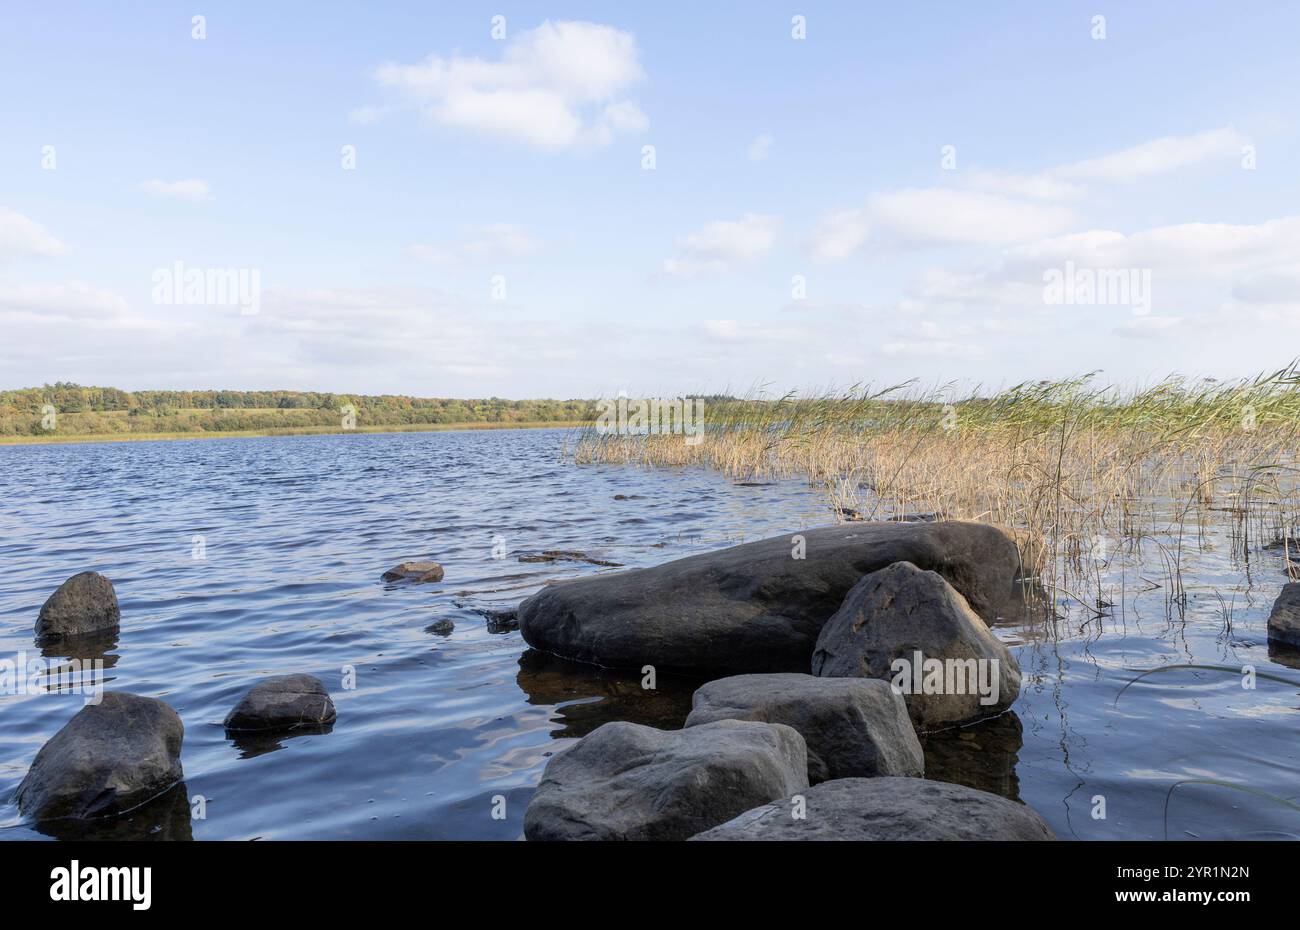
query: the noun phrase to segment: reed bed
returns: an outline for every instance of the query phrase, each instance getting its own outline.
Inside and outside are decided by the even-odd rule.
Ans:
[[[1184,597],[1180,570],[1187,552],[1205,543],[1210,526],[1226,526],[1236,556],[1249,568],[1252,553],[1263,547],[1281,549],[1288,569],[1298,576],[1300,511],[1295,450],[1300,429],[1300,367],[1291,367],[1240,381],[1190,380],[1175,375],[1145,389],[1098,385],[1095,373],[1064,381],[1024,383],[995,393],[907,383],[876,389],[866,385],[809,396],[764,397],[761,392],[705,405],[703,441],[693,443],[652,423],[640,430],[618,430],[593,422],[572,435],[566,451],[576,463],[619,463],[653,468],[708,467],[738,480],[801,479],[822,490],[839,520],[883,520],[919,514],[991,522],[1018,530],[1031,575],[1095,608],[1102,600],[1102,571],[1118,556],[1134,555],[1161,565],[1171,603]]]

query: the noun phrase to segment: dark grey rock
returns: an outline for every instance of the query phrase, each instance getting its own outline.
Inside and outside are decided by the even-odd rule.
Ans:
[[[21,814],[34,820],[89,819],[113,816],[132,810],[176,785],[183,777],[180,755],[185,728],[175,711],[162,701],[124,692],[105,692],[100,703],[85,706],[41,748],[15,795]]]
[[[743,841],[836,840],[861,841],[966,840],[1051,840],[1056,838],[1039,815],[1028,807],[988,793],[962,786],[913,778],[882,777],[831,780],[804,791],[804,818],[795,819],[796,799],[791,796],[750,810],[723,824],[691,838],[703,841]]]
[[[1300,648],[1300,583],[1289,583],[1283,589],[1272,609],[1267,625],[1268,640],[1296,648]]]
[[[681,840],[723,822],[754,805],[807,788],[807,756],[803,738],[789,726],[728,720],[670,732],[623,721],[608,722],[550,760],[525,814],[524,831],[528,840]]]
[[[608,666],[740,672],[806,671],[819,631],[863,575],[902,560],[942,573],[990,622],[1011,599],[1020,565],[1016,544],[1002,531],[992,526],[958,521],[918,524],[870,523],[813,529],[681,559],[655,567],[603,574],[551,584],[519,606],[520,631],[529,645],[570,659]],[[799,536],[803,541],[803,559],[797,557]]]
[[[303,674],[293,674],[265,679],[252,686],[223,722],[228,731],[253,731],[286,730],[302,727],[318,727],[330,724],[336,719],[335,707],[323,683],[314,676]]]
[[[500,634],[508,633],[518,629],[519,625],[517,609],[503,609],[475,608],[476,612],[486,619],[486,626],[489,633]]]
[[[1020,690],[1020,671],[1014,657],[971,609],[965,600],[940,574],[923,570],[908,562],[900,562],[864,577],[847,595],[842,606],[822,629],[812,659],[812,673],[824,677],[859,677],[883,679],[901,686],[910,716],[919,729],[935,729],[999,714],[1012,705]],[[895,659],[909,664],[910,676],[900,679],[894,666]],[[933,678],[928,667],[933,662],[942,663],[943,676]]]
[[[120,623],[120,612],[118,602],[112,583],[104,576],[95,572],[82,572],[66,580],[47,600],[41,608],[35,627],[36,635],[43,640],[103,633],[117,629]]]
[[[776,673],[734,676],[707,683],[694,693],[692,710],[685,723],[686,728],[723,719],[751,720],[785,724],[797,730],[807,742],[809,781],[814,784],[831,779],[882,776],[918,776],[924,773],[924,756],[902,696],[894,692],[886,681],[860,678],[822,678],[800,673]]]
[[[618,563],[591,556],[584,552],[567,550],[547,550],[540,552],[520,554],[517,560],[523,563],[582,562],[602,567],[622,567],[622,563]]]
[[[430,561],[406,561],[385,572],[382,576],[382,580],[389,582],[408,581],[417,583],[442,581],[444,574],[444,569],[438,563]]]
[[[455,622],[449,618],[442,618],[432,623],[425,628],[425,632],[441,636],[448,636],[455,630]]]

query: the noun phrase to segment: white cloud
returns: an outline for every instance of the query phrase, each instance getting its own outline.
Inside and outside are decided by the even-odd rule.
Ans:
[[[968,183],[975,189],[1018,197],[1046,200],[1076,200],[1087,192],[1079,181],[1121,182],[1159,175],[1207,161],[1238,161],[1248,139],[1232,127],[1228,126],[1183,136],[1164,137],[1091,159],[1076,162],[1034,174],[1024,174],[977,171],[969,176]]]
[[[1185,223],[1153,228],[1128,235],[1108,230],[1092,230],[1049,239],[1011,250],[1006,254],[1013,264],[1042,266],[1047,262],[1071,261],[1090,267],[1169,269],[1189,273],[1233,273],[1278,264],[1292,265],[1300,251],[1300,215],[1274,219],[1255,224]]]
[[[211,196],[211,192],[207,182],[200,179],[189,179],[170,181],[152,179],[141,182],[140,188],[147,193],[156,197],[194,201],[208,200]]]
[[[1064,207],[1009,198],[1001,195],[950,188],[927,188],[889,191],[873,195],[863,209],[831,212],[817,224],[807,246],[812,257],[819,260],[838,260],[853,253],[869,240],[879,246],[994,246],[1020,242],[1056,232],[1074,222],[1074,214]]]
[[[763,161],[768,155],[774,142],[773,136],[768,133],[762,133],[753,140],[746,149],[746,158],[751,161]]]
[[[70,282],[56,285],[20,285],[0,287],[0,315],[11,319],[26,315],[53,318],[75,319],[121,315],[127,313],[128,305],[124,298],[112,292],[93,288],[79,282]]]
[[[1077,199],[1085,193],[1084,187],[1052,177],[1050,173],[1027,175],[986,172],[975,172],[970,179],[971,186],[979,190],[1019,197],[1048,200]]]
[[[815,261],[836,261],[847,257],[859,249],[866,241],[870,232],[869,222],[865,210],[849,209],[834,212],[823,217],[814,229],[808,243],[809,254]]]
[[[735,221],[717,221],[709,223],[680,241],[680,254],[664,261],[664,271],[671,275],[690,276],[713,271],[720,271],[754,261],[771,249],[775,242],[780,223],[779,217],[750,213]]]
[[[1232,296],[1238,300],[1248,303],[1263,304],[1288,304],[1300,302],[1300,265],[1278,267],[1261,272],[1244,276],[1233,285]]]
[[[644,78],[633,34],[591,22],[547,21],[535,29],[521,32],[505,46],[499,62],[475,58],[431,56],[418,65],[383,64],[375,71],[375,80],[382,86],[395,90],[438,125],[521,141],[546,150],[609,144],[617,133],[646,131],[649,119],[625,93]],[[368,107],[353,112],[353,120],[370,121],[383,115],[384,108]]]
[[[918,277],[895,309],[915,315],[944,313],[970,319],[977,314],[1015,314],[1006,324],[1021,334],[1058,335],[1070,321],[1109,320],[1104,330],[1129,338],[1171,337],[1184,331],[1204,333],[1206,327],[1239,332],[1246,328],[1300,323],[1300,263],[1300,215],[1250,224],[1187,223],[1157,227],[1128,234],[1098,229],[1047,238],[1005,249],[999,256],[964,270],[935,268]],[[1092,297],[1059,305],[1046,303],[1046,272],[1076,274],[1085,270],[1127,275],[1133,299],[1095,303]],[[1155,315],[1132,315],[1143,302],[1161,311]],[[900,339],[909,343],[926,334],[922,327]]]
[[[1052,233],[1069,225],[1075,219],[1070,210],[1057,206],[1026,202],[991,194],[940,188],[899,190],[878,195],[872,199],[869,209],[874,222],[893,238],[912,244],[993,245],[1017,242]]]
[[[0,262],[28,256],[50,256],[62,254],[65,250],[65,246],[41,225],[16,212],[0,210]]]
[[[520,257],[532,253],[540,247],[540,243],[523,227],[505,222],[466,229],[462,241],[439,246],[417,244],[410,247],[407,252],[412,258],[423,263],[439,265],[457,265],[497,261]]]
[[[959,358],[976,358],[983,355],[983,350],[979,346],[951,341],[910,341],[902,340],[883,344],[880,351],[886,355],[893,356]]]
[[[1067,178],[1090,179],[1106,181],[1127,181],[1164,173],[1205,161],[1217,159],[1240,159],[1243,146],[1247,144],[1247,139],[1233,127],[1228,126],[1187,136],[1164,137],[1097,158],[1081,161],[1055,169],[1055,174]]]
[[[746,324],[734,319],[708,319],[702,321],[699,326],[701,333],[706,337],[715,341],[731,343],[781,343],[788,344],[801,340],[806,332],[789,327],[774,327],[761,324]]]
[[[1183,317],[1171,316],[1142,316],[1123,322],[1116,328],[1116,332],[1120,335],[1131,338],[1154,338],[1180,325],[1183,321]]]

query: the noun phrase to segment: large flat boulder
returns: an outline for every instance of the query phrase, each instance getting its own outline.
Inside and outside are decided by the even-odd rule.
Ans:
[[[807,742],[809,781],[814,784],[839,777],[918,776],[924,773],[924,755],[903,699],[884,680],[857,678],[822,678],[800,673],[774,673],[732,676],[707,683],[695,692],[686,728],[725,719],[749,720],[786,724],[797,730]]]
[[[725,821],[754,806],[807,788],[807,758],[804,740],[792,727],[754,722],[727,720],[676,731],[667,731],[622,721],[606,723],[551,759],[524,816],[524,832],[528,840],[682,840]]]
[[[100,703],[85,706],[39,750],[28,773],[17,790],[16,798],[21,814],[36,821],[101,818],[125,813],[170,789],[183,778],[180,756],[184,727],[176,712],[162,701],[124,692],[105,692]]]
[[[802,792],[803,803],[793,796],[757,807],[691,839],[705,841],[821,841],[1012,840],[1051,840],[1056,838],[1041,817],[1030,808],[998,796],[962,786],[913,778],[884,777],[831,780]]]
[[[1300,582],[1286,584],[1274,605],[1267,623],[1268,640],[1295,648],[1300,648]]]
[[[41,608],[35,627],[36,637],[45,640],[100,634],[117,629],[120,623],[120,609],[112,583],[102,574],[88,571],[76,574],[65,581],[46,601]]]
[[[1020,563],[1016,543],[1002,531],[989,525],[956,521],[924,524],[855,524],[809,530],[685,558],[654,567],[599,575],[552,584],[523,602],[519,610],[520,632],[530,646],[570,659],[609,666],[740,672],[806,671],[819,631],[861,576],[902,560],[942,574],[985,619],[992,621],[1011,598]]]
[[[811,669],[817,676],[884,679],[903,694],[911,718],[918,729],[937,729],[1000,714],[1013,704],[1020,690],[1020,670],[1013,655],[972,610],[965,598],[938,573],[921,569],[909,562],[899,562],[864,577],[847,595],[841,607],[822,629],[812,657]]]

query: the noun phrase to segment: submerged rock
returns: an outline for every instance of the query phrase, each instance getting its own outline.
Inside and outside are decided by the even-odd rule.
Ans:
[[[551,707],[552,739],[579,738],[612,721],[626,721],[663,729],[679,729],[689,714],[693,692],[700,682],[668,675],[659,677],[653,690],[646,688],[639,670],[605,668],[574,662],[526,647],[520,657],[516,683],[530,705]]]
[[[1283,589],[1272,609],[1267,625],[1268,640],[1300,649],[1300,583],[1289,583]]]
[[[984,719],[971,724],[931,731],[920,734],[927,765],[927,776],[939,781],[949,782],[992,793],[1013,800],[1019,800],[1020,789],[1017,771],[1019,756],[1024,744],[1023,726],[1015,711],[1011,710],[998,716]]]
[[[975,789],[922,779],[885,777],[832,780],[804,791],[803,818],[795,817],[797,799],[789,797],[752,809],[717,827],[691,838],[703,841],[843,840],[854,841],[981,840],[1051,840],[1056,838],[1039,815],[1026,806]]]
[[[724,719],[751,720],[790,725],[803,736],[807,744],[809,781],[813,783],[846,777],[918,776],[924,773],[924,754],[902,698],[885,681],[857,678],[821,678],[799,672],[734,676],[709,682],[695,692],[692,710],[685,723],[689,727]]]
[[[228,731],[253,731],[286,730],[302,727],[317,727],[333,723],[336,717],[335,707],[323,683],[315,676],[304,674],[292,674],[264,679],[253,686],[238,703],[223,723]]]
[[[937,573],[923,570],[908,562],[900,562],[864,577],[847,595],[841,607],[822,629],[812,659],[812,672],[821,677],[860,677],[881,679],[900,684],[910,716],[917,727],[930,730],[1000,714],[1013,703],[1020,689],[1020,672],[1014,656],[989,630],[960,594]]]
[[[35,627],[36,635],[42,639],[50,639],[107,633],[117,629],[120,623],[120,609],[112,583],[102,574],[88,571],[77,574],[66,580],[47,600],[41,608]]]
[[[444,574],[444,569],[438,563],[430,561],[406,561],[387,571],[382,575],[382,580],[389,582],[406,581],[417,583],[442,581]]]
[[[36,821],[103,818],[125,813],[170,789],[183,779],[180,752],[185,728],[175,711],[162,701],[124,692],[105,692],[100,703],[85,706],[41,748],[15,795],[21,814]]]
[[[449,618],[442,618],[432,623],[425,628],[425,632],[441,636],[448,636],[455,630],[455,622]]]
[[[503,634],[517,630],[519,626],[517,609],[511,609],[471,608],[477,613],[485,618],[488,633]]]
[[[551,759],[524,816],[525,837],[530,840],[681,840],[719,824],[756,805],[807,788],[807,756],[803,738],[791,727],[745,721],[726,720],[671,732],[621,721],[605,724]]]
[[[602,567],[622,567],[622,564],[591,556],[584,552],[567,550],[548,550],[537,553],[526,553],[517,557],[521,563],[546,563],[562,561],[582,562]]]
[[[813,529],[676,560],[659,566],[556,582],[524,601],[519,608],[520,631],[530,646],[572,659],[603,665],[744,672],[806,671],[819,632],[863,575],[902,560],[942,573],[984,618],[992,621],[1011,598],[1020,563],[1016,545],[1005,533],[989,525],[965,522],[860,524]]]

